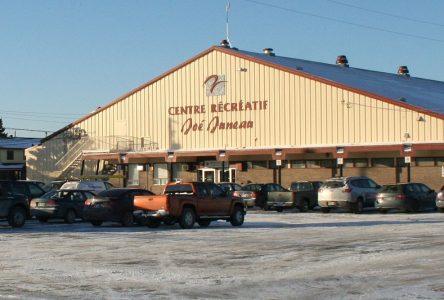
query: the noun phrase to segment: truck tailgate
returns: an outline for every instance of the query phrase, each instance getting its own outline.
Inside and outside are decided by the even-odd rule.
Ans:
[[[292,202],[294,198],[294,192],[286,191],[288,192],[268,192],[268,201],[269,203],[274,202],[280,202],[278,203],[285,202]]]
[[[152,195],[148,196],[135,196],[134,199],[134,205],[135,209],[139,209],[152,211],[165,210],[167,209],[167,205],[168,197],[167,195]]]

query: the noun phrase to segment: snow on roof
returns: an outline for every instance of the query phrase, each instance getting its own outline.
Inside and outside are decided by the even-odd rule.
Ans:
[[[387,73],[336,65],[278,56],[272,56],[265,54],[239,50],[234,50],[242,54],[260,60],[292,69],[333,82],[364,91],[397,101],[404,101],[408,104],[440,114],[444,114],[444,82],[405,76],[401,76],[397,74]]]
[[[37,145],[41,143],[41,139],[37,138],[0,138],[0,148],[7,149],[24,149],[29,148],[35,145]]]

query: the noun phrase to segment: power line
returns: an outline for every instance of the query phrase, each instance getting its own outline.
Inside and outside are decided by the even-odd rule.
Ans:
[[[321,19],[328,20],[333,22],[345,24],[367,29],[389,33],[397,35],[410,37],[413,38],[432,41],[437,42],[444,43],[444,40],[412,34],[399,32],[382,28],[350,22],[330,17],[315,14],[301,11],[272,4],[265,3],[261,1],[253,0],[243,0],[252,3],[259,5],[270,7],[302,15],[304,15]]]
[[[431,25],[440,27],[444,27],[444,24],[441,24],[422,20],[411,18],[404,16],[392,14],[381,11],[365,8],[358,6],[341,2],[342,1],[330,0],[325,0],[339,5],[340,5],[357,9],[373,13],[387,16],[409,21],[414,22]]]
[[[51,123],[66,124],[71,122],[54,121],[52,120],[46,120],[30,119],[25,118],[9,117],[8,115],[7,119],[11,119],[22,120],[29,121],[42,122]],[[1,119],[5,119],[4,117]]]
[[[86,114],[80,114],[66,113],[62,113],[56,112],[58,113],[50,112],[45,113],[41,112],[37,112],[21,111],[14,111],[4,110],[0,110],[0,113],[7,113],[18,114],[22,114],[41,115],[48,115],[52,117],[57,116],[55,115],[73,116],[82,116]]]

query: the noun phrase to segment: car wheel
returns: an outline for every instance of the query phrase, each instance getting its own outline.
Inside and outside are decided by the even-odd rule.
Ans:
[[[179,223],[182,229],[190,229],[193,227],[196,220],[196,216],[194,211],[193,209],[189,207],[185,207],[183,210],[181,217],[180,215]]]
[[[387,210],[385,209],[379,209],[379,213],[384,214],[388,213],[387,212]]]
[[[127,227],[129,227],[133,225],[134,221],[133,214],[130,212],[125,212],[122,217],[121,220],[121,222],[122,226]]]
[[[74,223],[76,218],[76,215],[74,211],[72,210],[67,210],[69,211],[65,214],[64,219],[65,223],[70,224]]]
[[[356,204],[355,202],[354,213],[357,214],[362,214],[363,210],[363,200],[360,198],[358,198]]]
[[[230,218],[230,222],[232,225],[233,226],[241,226],[244,222],[244,214],[243,209],[239,206],[234,207],[234,208]]]
[[[38,221],[42,223],[44,223],[48,222],[48,219],[50,218],[44,217],[37,217]]]
[[[439,207],[438,210],[440,213],[444,213],[444,208],[443,207]]]
[[[199,220],[198,223],[200,227],[207,227],[211,224],[211,220],[205,219],[201,220]]]
[[[21,227],[25,224],[26,218],[26,212],[23,208],[19,207],[14,207],[10,212],[8,216],[8,223],[11,227],[18,228],[16,227]]]
[[[330,212],[330,208],[328,207],[321,207],[320,209],[322,213],[329,213]]]
[[[91,223],[92,225],[97,227],[102,225],[103,222],[101,221],[91,221]]]
[[[283,208],[277,208],[276,211],[279,212],[283,212]]]

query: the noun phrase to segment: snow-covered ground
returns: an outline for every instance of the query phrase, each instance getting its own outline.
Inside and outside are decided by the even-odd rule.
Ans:
[[[144,227],[122,228],[110,223],[97,228],[87,223],[68,225],[58,222],[40,224],[36,221],[29,221],[22,229],[10,229],[4,222],[0,223],[0,299],[444,299],[444,215],[434,212],[415,214],[391,213],[383,215],[370,211],[362,215],[337,212],[322,214],[318,212],[298,213],[253,212],[248,214],[244,226],[237,228],[225,222],[217,222],[204,229],[197,226],[191,230],[183,230],[173,226],[151,229]]]

